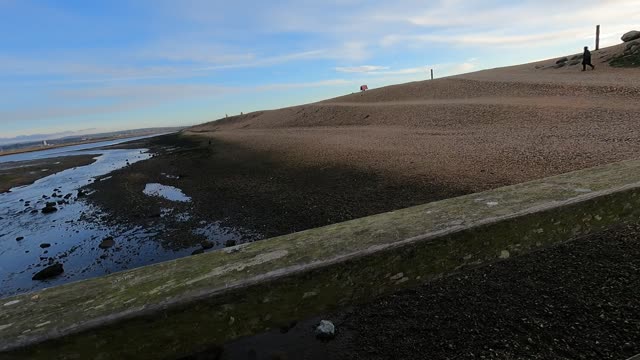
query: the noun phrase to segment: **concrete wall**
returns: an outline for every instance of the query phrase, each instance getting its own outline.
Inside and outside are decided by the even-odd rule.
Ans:
[[[437,202],[306,231],[206,254],[180,259],[0,300],[0,359],[119,359],[126,358],[171,359],[201,350],[208,346],[283,325],[340,306],[366,301],[377,295],[416,285],[464,268],[516,255],[603,229],[617,223],[637,220],[640,216],[640,161],[628,161]]]

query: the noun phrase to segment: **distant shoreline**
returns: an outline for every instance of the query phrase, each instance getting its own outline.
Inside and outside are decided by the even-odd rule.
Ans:
[[[40,151],[59,148],[78,145],[87,144],[118,139],[121,137],[104,137],[102,138],[97,138],[85,141],[79,141],[62,144],[53,145],[49,146],[37,146],[14,150],[4,151],[0,151],[0,157],[10,155],[25,153]],[[126,139],[126,137],[121,139]]]
[[[0,151],[0,157],[5,156],[26,153],[48,150],[79,145],[89,144],[108,141],[119,140],[124,140],[143,136],[160,135],[164,134],[164,132],[157,133],[147,133],[135,134],[124,136],[110,136],[95,138],[89,140],[81,141],[77,141],[61,144],[52,145],[48,146],[34,146],[21,149],[12,150],[4,151]]]

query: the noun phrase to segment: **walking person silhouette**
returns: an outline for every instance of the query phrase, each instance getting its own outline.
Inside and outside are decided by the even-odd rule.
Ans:
[[[585,46],[584,49],[583,58],[582,63],[583,67],[582,71],[585,71],[587,65],[591,67],[592,70],[595,69],[594,65],[592,65],[591,60],[591,53],[588,48],[588,46]]]

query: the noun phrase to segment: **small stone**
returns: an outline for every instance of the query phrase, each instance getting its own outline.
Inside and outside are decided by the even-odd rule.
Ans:
[[[56,207],[56,203],[54,202],[47,202],[46,205],[46,207],[42,209],[42,213],[48,214],[46,213],[52,213],[58,210]]]
[[[200,248],[201,249],[197,249],[192,252],[191,255],[195,255],[202,254],[204,253],[204,249]]]
[[[44,248],[48,248],[52,245],[48,243],[42,243],[41,245],[40,243],[40,247],[44,249]]]
[[[50,278],[55,277],[63,273],[64,272],[63,265],[59,263],[46,267],[45,269],[44,269],[35,274],[32,278],[32,280],[45,280]]]
[[[232,247],[236,245],[237,244],[236,240],[227,240],[225,243],[225,247]]]
[[[102,242],[97,246],[101,249],[107,249],[113,247],[115,244],[113,237],[107,237],[102,240]]]
[[[569,59],[567,57],[563,57],[563,58],[557,60],[556,63],[557,64],[559,64],[567,62]]]
[[[334,338],[335,336],[335,328],[334,324],[330,321],[326,320],[322,320],[315,330],[316,336],[318,339],[325,340],[329,340]]]
[[[206,250],[210,249],[214,247],[214,243],[210,241],[204,241],[200,243],[202,244],[201,245],[204,250]]]
[[[507,250],[502,250],[499,257],[501,259],[508,259],[510,256],[510,252]]]
[[[633,353],[635,349],[635,347],[633,343],[628,342],[623,345],[622,350],[628,353]]]
[[[16,238],[16,241],[20,241],[24,239],[24,237],[20,236]]]
[[[57,211],[57,208],[55,207],[46,207],[42,209],[42,213],[47,214],[52,213]]]

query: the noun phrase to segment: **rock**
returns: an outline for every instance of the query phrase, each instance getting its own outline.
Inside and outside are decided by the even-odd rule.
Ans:
[[[237,244],[236,240],[227,240],[225,243],[225,247],[232,247],[236,245]]]
[[[56,202],[46,202],[46,207],[54,207],[56,206]]]
[[[204,249],[200,248],[202,249],[197,249],[193,251],[191,255],[195,255],[202,254],[204,253]]]
[[[45,280],[59,275],[63,273],[64,272],[63,265],[59,263],[57,263],[50,266],[49,266],[35,274],[32,278],[32,280]]]
[[[621,37],[622,41],[625,42],[634,41],[632,40],[640,39],[640,31],[636,31],[634,30],[626,33]]]
[[[202,244],[201,245],[204,250],[206,250],[210,249],[214,247],[214,243],[209,241],[204,241],[200,243]]]
[[[85,196],[85,194],[82,190],[78,190],[77,197],[79,198]]]
[[[570,62],[569,61],[569,66],[574,66],[580,64],[581,61],[579,60],[575,60]]]
[[[115,244],[113,237],[108,237],[104,239],[101,242],[98,247],[101,249],[107,249],[113,247]]]
[[[41,210],[42,212],[42,213],[46,214],[56,212],[58,209],[54,206],[47,206]]]
[[[563,57],[563,58],[557,60],[556,63],[557,64],[559,64],[567,62],[569,59],[567,57]]]
[[[630,354],[635,352],[635,347],[633,343],[628,342],[624,344],[622,348],[624,352],[625,352]]]
[[[335,328],[334,324],[330,321],[326,320],[322,320],[315,330],[316,336],[318,339],[325,340],[329,340],[334,338],[335,336]]]
[[[16,241],[20,241],[24,239],[24,237],[20,236],[16,238]]]
[[[67,199],[71,198],[72,194],[70,193],[69,193],[65,195],[64,198],[64,199],[69,200]]]
[[[42,243],[41,245],[40,243],[40,247],[44,249],[44,248],[48,248],[52,245],[48,243]]]

